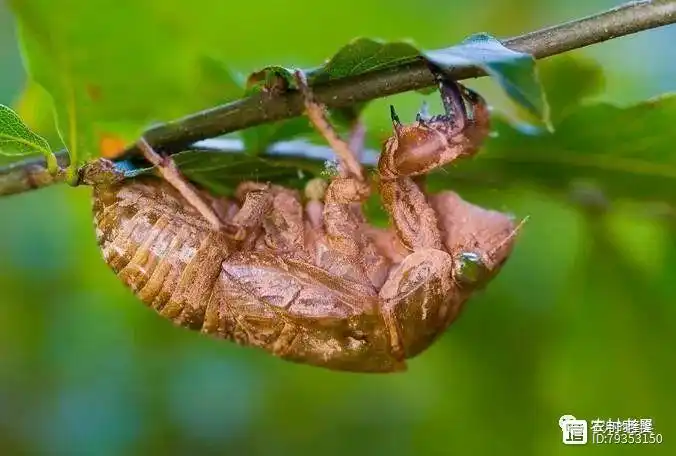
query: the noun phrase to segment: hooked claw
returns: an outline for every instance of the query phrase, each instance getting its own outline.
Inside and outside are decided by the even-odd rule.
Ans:
[[[396,125],[400,126],[401,124],[401,122],[397,114],[394,106],[392,105],[390,105],[391,116],[392,122]]]
[[[449,120],[454,120],[464,125],[468,119],[468,114],[467,109],[462,92],[459,85],[452,81],[446,81],[442,76],[437,76],[442,102],[447,116]]]
[[[399,118],[393,105],[390,105],[391,117],[395,130],[401,129],[402,125],[402,124]]]

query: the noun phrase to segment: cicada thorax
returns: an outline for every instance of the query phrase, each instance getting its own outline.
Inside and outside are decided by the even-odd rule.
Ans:
[[[104,259],[123,282],[145,303],[164,316],[183,326],[201,329],[213,316],[208,312],[217,312],[217,305],[211,303],[218,298],[213,293],[221,268],[222,261],[232,249],[231,244],[222,233],[214,231],[174,188],[162,180],[150,177],[136,179],[111,186],[99,186],[94,188],[93,207],[97,239]]]

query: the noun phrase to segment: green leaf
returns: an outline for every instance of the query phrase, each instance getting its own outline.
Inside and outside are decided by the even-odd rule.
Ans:
[[[177,164],[187,178],[219,195],[231,195],[239,183],[247,181],[266,182],[281,184],[285,186],[300,189],[310,179],[320,174],[323,168],[323,163],[312,160],[292,157],[274,157],[266,158],[240,154],[199,151],[185,151],[174,156]]]
[[[550,129],[549,109],[543,89],[539,81],[534,59],[531,55],[511,50],[504,46],[501,42],[487,34],[475,34],[468,38],[459,45],[441,50],[424,52],[425,56],[430,62],[445,68],[456,67],[467,67],[476,66],[481,68],[499,83],[511,99],[541,120]]]
[[[421,56],[421,52],[412,43],[402,42],[385,42],[368,38],[357,38],[342,48],[322,66],[307,71],[307,77],[310,84],[324,83],[333,80],[354,76],[372,71],[388,68],[416,60]]]
[[[261,70],[252,73],[248,76],[246,84],[246,95],[249,95],[260,92],[267,92],[284,91],[294,85],[294,78],[291,70],[280,66],[268,66]]]
[[[53,173],[57,170],[56,158],[52,152],[47,141],[43,138],[29,129],[15,112],[10,108],[4,105],[0,104],[0,155],[13,156],[17,156],[30,155],[36,153],[40,153],[47,158],[49,170]]]
[[[566,116],[577,109],[583,102],[602,93],[605,87],[605,76],[602,68],[597,62],[579,56],[573,57],[568,54],[564,54],[544,60],[538,64],[538,71],[547,93],[547,98],[551,113],[552,123],[556,126]]]
[[[44,155],[52,154],[46,140],[29,129],[15,112],[10,108],[4,105],[0,104],[0,154],[18,156],[29,155],[38,152]]]
[[[301,136],[307,136],[314,135],[315,131],[306,117],[299,117],[297,118],[266,124],[244,130],[241,133],[245,146],[246,153],[253,155],[259,155],[264,154],[269,147],[276,142],[294,139]]]
[[[70,154],[74,169],[92,157],[103,155],[111,157],[133,141],[152,123],[168,121],[240,97],[244,86],[221,63],[228,54],[223,49],[223,35],[219,31],[229,18],[227,8],[214,8],[213,1],[197,0],[177,16],[175,8],[159,8],[160,2],[121,0],[104,0],[97,2],[66,0],[57,3],[46,0],[9,0],[15,14],[24,58],[30,77],[48,91],[52,98],[60,135]]]
[[[23,91],[12,107],[30,129],[46,139],[50,146],[51,150],[58,150],[64,148],[55,124],[51,97],[44,88],[32,81],[27,81]]]
[[[487,34],[477,34],[469,37],[458,45],[438,50],[427,51],[418,49],[414,44],[406,42],[387,42],[366,38],[357,38],[342,48],[323,65],[305,71],[310,85],[318,84],[397,66],[423,58],[441,69],[479,67],[496,80],[514,102],[542,121],[547,127],[551,128],[548,104],[537,74],[534,58],[530,55],[509,49],[496,39]],[[249,82],[252,86],[262,85],[293,86],[292,70],[277,66],[261,70],[250,77]],[[280,82],[273,84],[275,80]]]
[[[431,186],[439,188],[452,186],[459,181],[480,182],[486,187],[535,186],[569,196],[581,192],[596,192],[603,198],[676,203],[676,131],[673,127],[676,123],[676,94],[667,94],[632,106],[620,107],[605,103],[591,104],[578,108],[562,119],[553,134],[531,135],[520,131],[499,120],[495,121],[495,137],[488,141],[487,147],[474,158],[450,167],[444,175],[435,174]]]

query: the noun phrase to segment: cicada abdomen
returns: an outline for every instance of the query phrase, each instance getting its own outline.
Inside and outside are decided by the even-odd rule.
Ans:
[[[97,239],[105,260],[122,281],[146,304],[174,323],[244,345],[259,347],[288,360],[344,370],[384,372],[400,368],[400,364],[388,351],[388,342],[377,307],[377,297],[365,286],[345,277],[335,277],[321,267],[302,260],[298,256],[275,251],[258,244],[254,245],[235,241],[213,228],[169,183],[157,178],[141,178],[110,185],[94,187],[94,215]],[[233,203],[203,195],[225,219],[239,208]]]
[[[214,231],[195,209],[188,204],[173,187],[156,178],[140,178],[110,186],[95,186],[93,208],[97,239],[104,259],[118,276],[142,301],[162,315],[181,325],[196,329],[203,328],[210,318],[209,311],[217,312],[213,291],[220,272],[223,259],[227,256],[229,243],[223,234]]]

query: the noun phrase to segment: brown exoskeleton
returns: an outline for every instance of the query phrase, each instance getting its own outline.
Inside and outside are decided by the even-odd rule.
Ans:
[[[392,229],[376,229],[367,224],[360,205],[370,194],[370,185],[351,147],[336,135],[306,84],[301,72],[296,77],[304,96],[308,117],[336,151],[340,174],[331,179],[325,192],[309,191],[305,202],[296,190],[246,181],[237,188],[236,199],[216,198],[194,188],[181,177],[171,160],[158,156],[142,139],[140,146],[167,179],[148,177],[102,183],[85,172],[84,180],[94,182],[94,213],[98,240],[107,263],[142,301],[179,325],[247,345],[262,347],[280,358],[338,370],[369,372],[388,372],[406,369],[405,361],[426,349],[457,317],[466,299],[498,271],[511,252],[516,227],[511,217],[467,203],[452,191],[429,196],[424,190],[423,175],[458,158],[475,154],[489,130],[489,115],[484,99],[453,81],[441,81],[440,88],[446,114],[402,125],[393,110],[394,135],[385,143],[376,172],[383,203],[391,218]]]

